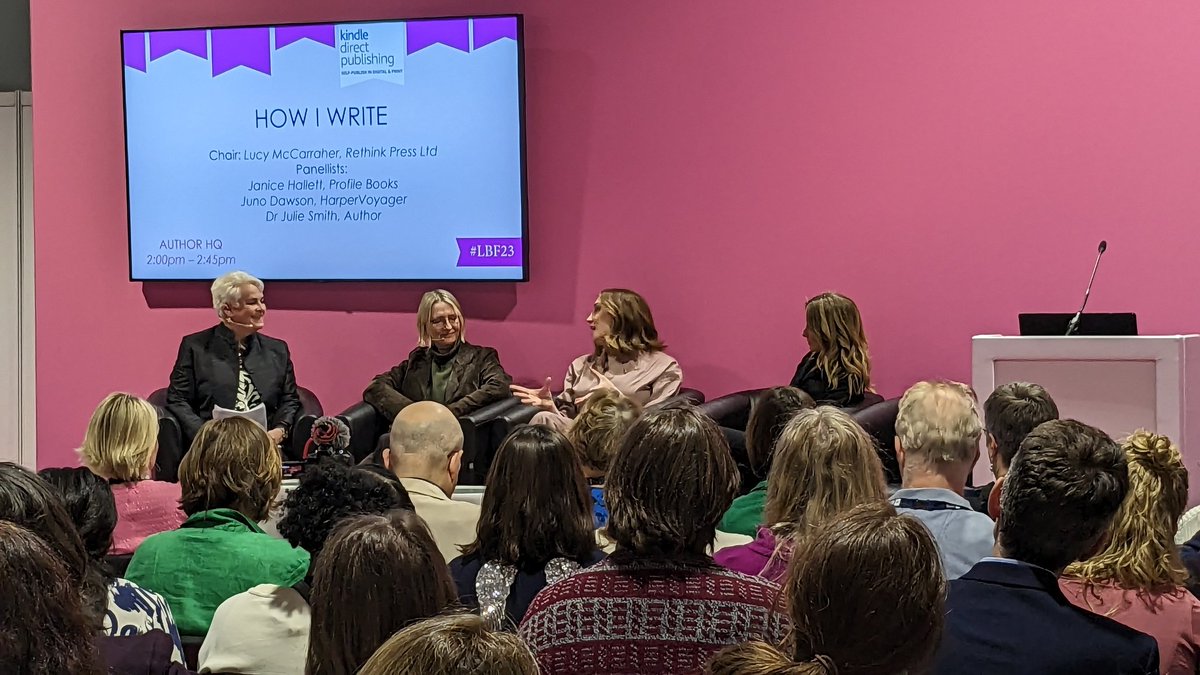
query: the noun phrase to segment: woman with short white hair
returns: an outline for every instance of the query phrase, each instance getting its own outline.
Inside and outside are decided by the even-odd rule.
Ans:
[[[186,449],[204,422],[211,419],[215,407],[248,412],[263,404],[268,420],[268,434],[276,446],[282,446],[301,408],[288,343],[261,334],[267,309],[262,281],[244,272],[234,271],[217,278],[211,288],[213,307],[219,319],[217,326],[183,337],[172,373],[167,394],[167,409],[180,421]]]
[[[376,376],[363,393],[364,400],[390,422],[400,410],[414,402],[429,400],[443,404],[457,416],[466,415],[494,402],[509,398],[509,386],[512,380],[501,364],[496,349],[469,344],[465,339],[466,323],[460,304],[450,292],[438,289],[424,293],[417,311],[418,343],[405,360],[389,370]]]

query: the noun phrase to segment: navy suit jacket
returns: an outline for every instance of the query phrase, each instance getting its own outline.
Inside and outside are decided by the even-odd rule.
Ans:
[[[1160,669],[1156,640],[1106,617],[1073,606],[1061,592],[1057,577],[1047,570],[1025,564],[984,560],[976,564],[967,574],[949,583],[945,630],[932,673],[942,675],[1157,675]]]

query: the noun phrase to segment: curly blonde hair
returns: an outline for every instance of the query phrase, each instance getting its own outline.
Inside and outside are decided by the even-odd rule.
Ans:
[[[601,473],[606,473],[624,435],[641,414],[641,409],[637,402],[616,390],[602,389],[590,396],[570,427],[568,435],[582,463],[585,467]]]
[[[1168,437],[1140,429],[1129,437],[1122,446],[1128,463],[1130,488],[1111,526],[1108,547],[1090,559],[1069,565],[1063,575],[1081,580],[1086,584],[1111,583],[1124,589],[1142,592],[1159,592],[1182,586],[1189,577],[1173,541],[1179,519],[1186,508],[1188,495],[1188,473],[1178,449]]]
[[[833,292],[826,292],[809,299],[805,304],[806,334],[814,342],[818,368],[835,389],[843,379],[848,381],[849,392],[853,395],[861,394],[871,387],[870,373],[871,367],[867,340],[859,311],[854,301],[847,297]]]

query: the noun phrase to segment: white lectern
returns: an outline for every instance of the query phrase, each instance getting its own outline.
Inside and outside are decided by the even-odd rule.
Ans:
[[[982,402],[1000,384],[1016,381],[1038,382],[1052,394],[1064,418],[1073,418],[1103,429],[1119,441],[1141,427],[1168,436],[1179,446],[1190,475],[1189,507],[1200,504],[1200,418],[1195,414],[1200,407],[1200,335],[1097,337],[1024,337],[985,335],[973,337],[973,385]],[[973,474],[977,485],[992,480],[986,460],[978,463]]]

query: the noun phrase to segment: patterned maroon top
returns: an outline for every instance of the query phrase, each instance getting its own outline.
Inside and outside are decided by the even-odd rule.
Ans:
[[[780,645],[788,630],[788,620],[777,606],[782,602],[779,585],[708,564],[645,560],[614,563],[611,558],[546,588],[534,599],[520,627],[520,634],[536,655],[542,675],[633,674],[680,674],[701,672],[708,659],[723,647],[757,639]]]

